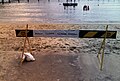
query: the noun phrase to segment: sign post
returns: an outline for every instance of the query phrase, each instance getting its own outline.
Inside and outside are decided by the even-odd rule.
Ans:
[[[29,53],[33,54],[32,53],[29,40],[27,36],[28,31],[27,33],[28,28],[28,24],[27,23],[25,31],[22,35],[26,36],[25,37],[24,41],[24,45],[22,53],[21,65],[25,59],[24,57],[23,59],[23,56],[26,48],[27,51],[26,43],[28,42],[29,51],[28,49]]]
[[[108,29],[108,24],[106,28],[106,34],[105,32],[104,39],[103,40],[99,51],[97,57],[100,64],[100,70],[104,69],[103,68],[104,55],[105,45],[105,43],[107,35]],[[100,55],[101,53],[102,51],[102,55]]]

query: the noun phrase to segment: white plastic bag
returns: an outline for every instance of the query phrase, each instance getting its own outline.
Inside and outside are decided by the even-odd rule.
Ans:
[[[26,61],[35,61],[35,58],[29,53],[24,53],[23,55],[23,59],[24,57]]]

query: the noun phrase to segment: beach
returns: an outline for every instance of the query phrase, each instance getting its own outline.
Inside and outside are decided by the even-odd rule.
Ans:
[[[119,81],[120,79],[120,24],[61,24],[31,23],[0,23],[0,81]],[[29,38],[32,50],[33,48],[34,50],[32,51],[34,58],[35,56],[36,61],[32,62],[25,62],[21,65],[19,64],[20,60],[20,55],[22,54],[24,39],[24,37],[16,37],[15,33],[15,29],[24,29],[26,28],[26,24],[28,24],[29,28],[30,29],[35,30],[39,29],[40,30],[70,30],[91,29],[95,29],[99,30],[100,29],[105,30],[106,25],[110,26],[109,27],[108,30],[116,30],[117,32],[117,38],[115,39],[106,39],[105,53],[104,60],[103,69],[104,70],[100,71],[97,56],[97,54],[99,50],[103,39],[91,38],[93,39],[83,38],[65,38],[45,37],[33,37]]]

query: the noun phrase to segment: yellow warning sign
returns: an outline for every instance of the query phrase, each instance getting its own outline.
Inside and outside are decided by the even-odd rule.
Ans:
[[[117,32],[107,32],[107,37],[111,37]],[[105,37],[105,34],[104,34],[100,37]]]
[[[18,36],[23,37],[21,36],[26,36],[26,31],[20,31],[18,34]],[[29,32],[28,30],[27,33]]]
[[[84,37],[94,37],[94,34],[95,36],[97,32],[89,32],[85,34]]]

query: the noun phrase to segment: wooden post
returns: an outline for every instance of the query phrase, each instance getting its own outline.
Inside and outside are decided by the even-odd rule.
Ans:
[[[32,55],[31,47],[30,46],[30,42],[27,36],[27,30],[26,33],[26,38],[28,42],[29,50],[29,51]],[[28,23],[26,29],[28,30]]]
[[[24,41],[24,45],[22,53],[21,65],[25,59],[23,59],[24,51],[25,53],[25,49],[26,47],[27,49],[26,44],[28,41],[29,51],[32,55],[32,50],[31,49],[29,40],[27,36],[28,30],[28,23],[26,26],[25,37]]]
[[[102,43],[99,51],[97,57],[100,64],[100,69],[102,72],[103,66],[104,56],[105,44],[106,39],[108,30],[108,26],[107,24],[106,31],[103,42]],[[102,55],[100,57],[101,52],[102,50]]]

